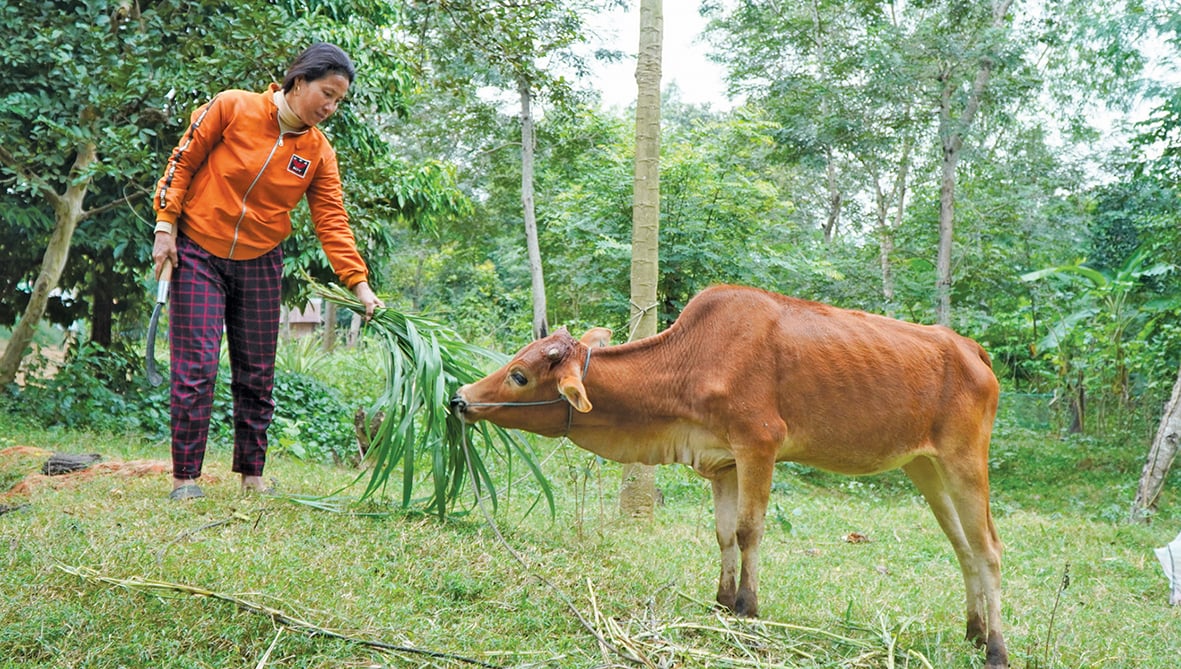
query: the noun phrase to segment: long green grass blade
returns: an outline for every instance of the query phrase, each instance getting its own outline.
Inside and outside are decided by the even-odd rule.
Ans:
[[[476,494],[487,496],[495,508],[498,493],[496,488],[497,472],[508,482],[516,461],[521,461],[536,480],[552,514],[554,510],[553,492],[531,448],[516,434],[493,425],[466,426],[448,410],[450,399],[459,386],[482,378],[485,372],[480,363],[503,364],[504,356],[463,341],[452,329],[429,319],[390,308],[379,308],[367,325],[378,337],[384,350],[385,386],[367,415],[384,414],[385,418],[371,438],[366,458],[371,473],[360,500],[384,494],[392,477],[400,475],[400,502],[404,508],[421,503],[427,510],[440,516],[450,513],[465,489],[467,467],[464,448],[470,454]],[[313,285],[320,297],[361,315],[365,308],[352,294],[340,286]],[[415,500],[414,493],[423,483],[430,492],[423,500]]]

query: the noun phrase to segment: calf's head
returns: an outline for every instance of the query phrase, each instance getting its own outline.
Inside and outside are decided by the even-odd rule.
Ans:
[[[529,344],[520,350],[505,366],[476,382],[462,386],[451,401],[452,409],[467,422],[486,420],[502,427],[524,430],[547,436],[563,435],[569,427],[572,409],[584,413],[593,410],[583,382],[592,347],[603,346],[609,340],[610,330],[603,328],[592,328],[579,340],[575,340],[563,327],[552,334]]]

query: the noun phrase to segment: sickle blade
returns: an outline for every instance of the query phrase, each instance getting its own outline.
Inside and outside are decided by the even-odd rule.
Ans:
[[[163,304],[158,302],[154,307],[149,326],[147,338],[146,367],[146,373],[149,383],[153,386],[159,386],[164,379],[157,369],[155,357],[155,341],[160,315],[162,310]]]

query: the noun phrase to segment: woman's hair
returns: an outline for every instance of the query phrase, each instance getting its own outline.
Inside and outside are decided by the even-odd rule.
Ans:
[[[350,84],[354,82],[355,72],[355,67],[348,55],[340,48],[332,44],[326,43],[315,43],[302,52],[291,64],[287,70],[282,88],[284,92],[290,92],[297,78],[302,77],[307,81],[314,81],[330,74],[339,74],[347,78]]]

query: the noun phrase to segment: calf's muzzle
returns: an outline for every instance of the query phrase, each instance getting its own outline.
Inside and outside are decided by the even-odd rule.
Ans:
[[[462,417],[466,413],[468,406],[467,402],[458,392],[450,399],[450,408],[453,413]]]

